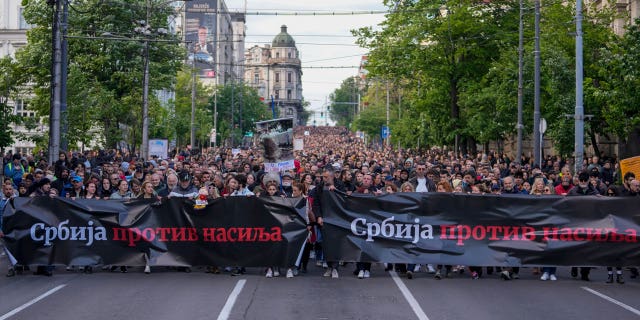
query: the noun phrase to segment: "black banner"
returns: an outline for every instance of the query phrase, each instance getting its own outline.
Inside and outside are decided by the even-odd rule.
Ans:
[[[17,198],[7,205],[3,216],[4,243],[20,264],[31,265],[115,265],[138,266],[150,265],[173,266],[277,266],[288,267],[294,264],[308,234],[303,216],[304,210],[295,208],[305,204],[297,199],[276,198],[232,197],[210,201],[206,207],[198,208],[192,200],[172,199],[161,202],[139,200],[127,202],[112,200],[73,200],[62,198],[37,197],[33,198]]]
[[[324,243],[325,257],[330,261],[355,261],[401,263],[424,263],[481,266],[555,266],[621,266],[640,265],[640,253],[637,236],[640,229],[640,198],[578,197],[511,195],[487,195],[432,193],[400,193],[378,197],[366,196],[344,196],[334,192],[325,192],[322,201],[324,217]]]

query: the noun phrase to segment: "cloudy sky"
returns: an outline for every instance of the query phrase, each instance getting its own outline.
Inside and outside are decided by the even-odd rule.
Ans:
[[[280,0],[247,0],[246,48],[256,45],[262,46],[266,43],[270,43],[279,32],[282,24],[287,25],[288,33],[293,36],[300,54],[303,70],[303,94],[306,100],[311,103],[311,110],[315,111],[317,123],[321,123],[319,111],[324,108],[325,102],[328,97],[340,84],[346,78],[357,75],[357,68],[335,69],[304,69],[308,66],[358,66],[362,55],[367,54],[365,50],[355,45],[355,38],[351,36],[350,30],[366,26],[376,27],[384,18],[384,14],[348,15],[329,16],[325,15],[313,16],[309,15],[297,16],[284,15],[280,16],[268,15],[263,16],[252,14],[256,12],[269,13],[273,12],[286,13],[326,13],[332,11],[343,13],[349,11],[380,11],[386,9],[381,0],[334,0],[314,1],[302,0],[294,1]],[[230,11],[242,10],[245,0],[225,0]]]

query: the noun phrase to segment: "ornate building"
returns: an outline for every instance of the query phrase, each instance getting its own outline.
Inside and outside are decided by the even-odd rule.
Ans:
[[[301,120],[298,115],[303,111],[302,100],[302,78],[301,63],[294,39],[287,32],[287,26],[283,25],[279,34],[275,36],[271,44],[263,47],[255,46],[248,49],[245,53],[245,83],[257,90],[261,98],[269,105],[274,104],[275,110],[275,118],[292,117],[297,125]]]

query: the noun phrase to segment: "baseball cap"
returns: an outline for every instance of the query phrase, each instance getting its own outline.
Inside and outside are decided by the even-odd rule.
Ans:
[[[71,179],[72,182],[81,182],[83,181],[82,177],[75,175],[77,176],[73,176]]]

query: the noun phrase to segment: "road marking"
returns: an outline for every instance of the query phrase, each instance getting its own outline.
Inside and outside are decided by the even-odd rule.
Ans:
[[[232,309],[236,301],[246,282],[246,279],[242,279],[237,282],[237,283],[227,300],[217,319],[220,320],[227,320],[229,317]]]
[[[429,319],[422,309],[421,307],[410,291],[402,281],[399,277],[395,271],[389,271],[390,274],[395,283],[398,287],[418,318],[418,319],[423,320],[429,320]]]
[[[639,316],[640,316],[640,310],[638,310],[626,304],[612,298],[599,292],[594,290],[587,287],[583,287],[581,288],[585,290],[608,301],[617,305]]]
[[[28,302],[13,310],[8,313],[5,314],[0,317],[0,320],[4,320],[9,318],[25,309],[43,299],[49,296],[58,291],[66,286],[66,284],[62,284],[29,301]]]

